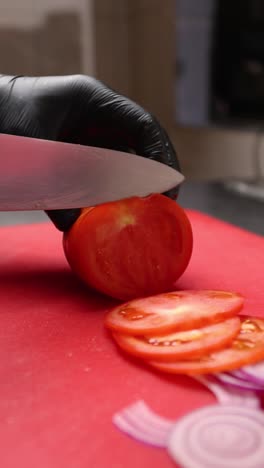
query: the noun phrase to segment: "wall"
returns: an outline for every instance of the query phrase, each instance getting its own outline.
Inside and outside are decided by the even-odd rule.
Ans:
[[[105,79],[110,85],[119,90],[125,90],[127,94],[157,116],[166,128],[174,144],[180,159],[183,170],[186,176],[193,179],[220,179],[233,178],[254,179],[259,177],[259,166],[264,171],[264,137],[254,129],[243,130],[227,128],[207,127],[202,128],[182,126],[175,122],[174,97],[174,91],[177,84],[176,76],[175,37],[175,29],[177,22],[177,12],[175,8],[175,0],[120,0],[96,0],[97,10],[96,28],[99,38],[95,33],[96,45],[101,44],[96,56],[100,63],[97,69],[100,79]],[[260,165],[256,164],[256,158],[260,158]],[[105,61],[103,52],[108,57]]]
[[[92,0],[36,0],[1,0],[0,11],[0,61],[1,73],[42,74],[62,74],[83,72],[91,75],[94,71],[93,36]]]
[[[256,131],[252,130],[242,131],[229,129],[182,127],[174,123],[174,91],[176,71],[174,38],[176,18],[174,0],[84,0],[46,0],[45,5],[43,0],[1,0],[0,11],[0,73],[42,73],[49,74],[82,72],[96,76],[114,88],[132,98],[157,115],[170,134],[180,158],[186,177],[200,179],[216,179],[230,177],[252,178],[257,177],[256,146],[260,160],[260,166],[264,176],[264,136],[257,137]],[[255,144],[259,137],[259,146]]]

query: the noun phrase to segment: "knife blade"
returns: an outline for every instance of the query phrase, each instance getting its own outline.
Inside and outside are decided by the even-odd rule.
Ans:
[[[5,134],[0,134],[0,211],[41,210],[80,208],[117,200],[134,196],[146,196],[152,193],[163,193],[177,186],[183,182],[184,176],[177,171],[161,163],[133,154],[101,148],[80,145]]]

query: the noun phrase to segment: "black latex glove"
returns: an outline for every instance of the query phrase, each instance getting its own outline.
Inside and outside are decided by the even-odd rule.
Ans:
[[[135,103],[124,97],[117,94],[95,79],[81,75],[50,77],[37,77],[10,76],[0,75],[0,132],[9,134],[97,146],[113,149],[122,150],[133,149],[136,154],[160,161],[179,170],[179,164],[173,147],[166,133],[155,118]],[[47,211],[48,215],[58,229],[65,231],[75,222],[81,211],[77,209],[59,210]],[[171,197],[177,197],[177,188],[166,194]]]

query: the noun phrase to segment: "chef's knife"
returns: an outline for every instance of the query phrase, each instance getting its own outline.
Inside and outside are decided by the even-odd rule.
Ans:
[[[0,211],[39,210],[45,210],[79,208],[135,196],[146,196],[152,193],[163,193],[177,186],[183,182],[184,176],[177,171],[161,163],[128,153],[86,146],[4,134],[0,134]]]

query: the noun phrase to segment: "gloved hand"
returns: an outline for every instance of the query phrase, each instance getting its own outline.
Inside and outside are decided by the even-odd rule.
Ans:
[[[160,161],[179,170],[179,164],[173,147],[165,131],[160,125],[155,118],[135,103],[124,97],[117,94],[100,82],[93,78],[82,75],[54,77],[37,77],[10,76],[0,75],[0,133],[39,138],[121,150],[133,149],[136,154]],[[65,231],[75,222],[81,211],[77,209],[48,211],[48,215],[58,229]],[[177,197],[177,188],[166,194],[171,197]]]

